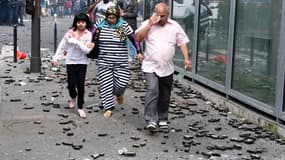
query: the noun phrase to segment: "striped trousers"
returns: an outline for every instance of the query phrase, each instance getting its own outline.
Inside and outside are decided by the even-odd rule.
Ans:
[[[115,106],[114,95],[117,96],[123,95],[124,92],[128,85],[130,76],[130,72],[128,66],[125,67],[112,65],[98,65],[98,76],[100,85],[99,89],[100,91],[100,95],[102,103],[104,110],[113,109]]]

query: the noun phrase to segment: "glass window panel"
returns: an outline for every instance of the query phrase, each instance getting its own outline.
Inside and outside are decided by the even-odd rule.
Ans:
[[[168,0],[145,0],[144,16],[145,19],[147,19],[153,14],[155,7],[156,4],[162,2],[164,2],[168,4]]]
[[[244,94],[254,98],[269,105],[274,106],[275,94],[275,86],[276,78],[277,62],[279,43],[281,12],[282,0],[237,0],[237,15],[235,39],[234,59],[232,88]]]
[[[174,0],[173,3],[173,19],[177,21],[182,27],[188,36],[189,40],[190,38],[190,43],[188,43],[188,47],[190,51],[191,49],[192,50],[193,35],[194,27],[194,23],[195,5],[193,1],[194,0]],[[182,68],[184,68],[184,59],[180,49],[178,49],[177,47],[176,52],[174,59],[174,64]],[[191,52],[189,51],[189,54],[191,54]],[[191,55],[188,56],[192,57],[191,56]]]
[[[218,0],[212,1],[206,0],[202,0],[200,4],[200,8],[198,42],[197,70],[197,73],[202,76],[221,84],[225,85],[226,74],[227,52],[229,20],[230,8],[230,0]]]
[[[283,112],[285,112],[285,87],[284,85],[283,92]],[[284,81],[284,83],[285,83],[285,82]]]

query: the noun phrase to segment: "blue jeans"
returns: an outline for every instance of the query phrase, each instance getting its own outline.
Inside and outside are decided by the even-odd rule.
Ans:
[[[18,19],[17,8],[15,7],[10,6],[9,8],[8,6],[9,12],[9,20],[8,24],[11,25],[18,24]]]
[[[8,11],[6,8],[7,8],[7,4],[1,3],[0,6],[0,16],[1,14],[0,19],[0,24],[6,24],[7,23]]]

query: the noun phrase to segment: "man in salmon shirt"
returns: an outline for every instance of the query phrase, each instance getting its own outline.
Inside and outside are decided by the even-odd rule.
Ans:
[[[144,21],[140,27],[136,31],[136,39],[139,41],[145,41],[146,47],[144,55],[138,53],[138,58],[142,63],[142,69],[145,75],[145,78],[147,82],[147,90],[145,98],[144,115],[145,120],[147,124],[146,128],[151,131],[155,130],[157,126],[161,127],[168,127],[168,114],[171,92],[171,88],[173,81],[174,66],[173,59],[175,52],[175,45],[179,46],[184,57],[185,69],[189,70],[192,68],[192,64],[189,55],[187,44],[189,40],[186,34],[178,23],[172,19],[168,18],[169,13],[167,3],[158,3],[155,8],[155,13],[148,20]]]

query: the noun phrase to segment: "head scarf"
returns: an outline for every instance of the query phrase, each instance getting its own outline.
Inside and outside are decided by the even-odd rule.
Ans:
[[[108,27],[113,28],[115,28],[115,32],[117,32],[119,36],[121,41],[126,41],[127,38],[125,34],[124,33],[123,21],[120,17],[120,10],[119,8],[115,6],[110,6],[112,7],[109,7],[106,11],[105,15],[106,17],[103,23],[107,25],[106,20],[109,15],[114,15],[117,19],[117,23],[114,25],[109,25],[108,23]]]
[[[106,14],[105,14],[107,18],[109,15],[113,15],[116,16],[117,19],[121,18],[120,17],[120,12],[119,8],[115,6],[113,6],[109,7],[106,11]]]

